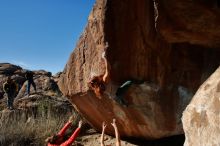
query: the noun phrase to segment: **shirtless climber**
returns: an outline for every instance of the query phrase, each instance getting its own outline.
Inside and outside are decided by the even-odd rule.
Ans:
[[[108,43],[106,43],[105,46],[104,51],[102,55],[102,59],[104,60],[106,68],[105,73],[104,75],[99,76],[95,76],[91,79],[89,83],[88,83],[91,88],[95,93],[97,97],[101,98],[101,96],[104,92],[106,88],[105,89],[105,85],[107,81],[108,74],[109,68],[107,67],[109,67],[106,57],[106,51],[108,47]]]
[[[91,79],[89,83],[88,83],[91,88],[94,92],[98,98],[101,98],[101,96],[104,92],[106,89],[106,87],[105,86],[108,81],[108,77],[110,68],[106,58],[106,51],[109,46],[108,47],[108,43],[106,43],[105,46],[104,51],[102,55],[102,59],[104,60],[106,68],[105,73],[104,75],[99,76],[95,76]],[[126,102],[123,96],[125,96],[124,95],[132,84],[139,84],[143,83],[143,81],[131,80],[127,80],[118,88],[116,92],[115,97],[113,97],[114,100],[120,104],[127,107],[127,100]]]

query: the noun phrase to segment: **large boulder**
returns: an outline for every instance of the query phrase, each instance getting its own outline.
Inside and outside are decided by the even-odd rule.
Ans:
[[[177,1],[171,0],[166,1],[140,0],[136,1],[132,0],[97,0],[91,13],[88,19],[88,23],[76,47],[71,55],[65,68],[59,80],[59,86],[62,91],[70,100],[76,108],[96,129],[101,131],[101,123],[105,120],[108,124],[114,118],[118,120],[120,134],[125,137],[135,137],[149,139],[155,139],[174,135],[183,134],[181,119],[182,113],[201,83],[209,77],[219,65],[220,59],[220,46],[219,42],[220,38],[219,20],[219,5],[211,1],[203,2],[188,0],[189,1],[181,0]],[[124,96],[125,99],[128,103],[128,107],[123,107],[113,100],[116,91],[119,86],[127,80],[142,80],[143,84],[133,84]],[[95,94],[88,84],[94,78],[96,78],[105,85],[105,92],[100,95]],[[114,132],[111,128],[107,128],[107,134],[113,134]],[[108,73],[106,81],[102,80],[106,73]]]
[[[220,145],[220,124],[219,126],[220,120],[220,66],[211,76],[209,79],[202,84],[194,96],[192,100],[183,113],[183,115],[182,120],[186,138],[184,145],[185,146],[216,146]]]

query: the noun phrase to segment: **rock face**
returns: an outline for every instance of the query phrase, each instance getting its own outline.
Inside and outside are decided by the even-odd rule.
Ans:
[[[201,84],[220,65],[220,46],[219,42],[220,38],[220,24],[220,10],[218,1],[206,1],[181,0],[177,1],[171,0],[164,1],[144,0],[97,0],[89,17],[87,26],[80,39],[66,66],[59,82],[59,86],[61,90],[70,100],[78,110],[96,129],[101,130],[101,124],[104,120],[109,124],[113,117],[118,120],[120,135],[127,137],[135,137],[149,139],[155,139],[183,133],[181,121],[182,112],[188,104],[197,89]],[[128,107],[121,106],[114,101],[115,93],[118,87],[126,81],[131,79],[144,81],[142,84],[133,84],[124,96],[125,99],[128,103]],[[107,81],[102,81],[106,89],[99,99],[90,88],[88,82],[96,76],[101,81],[107,70]],[[107,134],[113,134],[114,132],[111,128],[107,128]]]
[[[177,43],[183,43],[187,42],[191,44],[206,46],[212,48],[219,48],[220,44],[219,40],[220,36],[220,30],[219,32],[220,24],[220,1],[216,0],[205,1],[205,0],[200,1],[188,0],[187,1],[181,0],[177,2],[176,0],[160,1],[158,0],[158,11],[159,15],[158,20],[158,29],[162,35],[168,42]]]
[[[209,146],[220,145],[220,124],[219,126],[220,120],[220,68],[218,68],[207,81],[203,83],[196,93],[191,102],[184,111],[182,119],[185,133],[186,139],[184,146]]]

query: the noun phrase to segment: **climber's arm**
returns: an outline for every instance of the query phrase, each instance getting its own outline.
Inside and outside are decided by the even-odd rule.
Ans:
[[[104,141],[104,137],[105,129],[107,126],[104,121],[102,124],[102,132],[100,140],[101,146],[105,146]]]
[[[103,77],[103,81],[106,82],[107,82],[109,74],[110,67],[106,58],[106,53],[108,46],[109,48],[108,43],[105,44],[104,52],[102,54],[102,58],[104,59],[105,67],[106,67],[104,76]]]
[[[116,146],[121,146],[120,137],[116,123],[116,119],[113,119],[113,123],[111,123],[114,128],[115,132],[116,140]]]

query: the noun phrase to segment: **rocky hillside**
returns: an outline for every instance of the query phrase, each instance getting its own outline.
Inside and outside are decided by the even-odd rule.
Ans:
[[[154,0],[97,0],[91,13],[88,19],[88,23],[74,50],[69,59],[59,82],[59,86],[63,93],[69,98],[72,103],[80,112],[97,130],[101,131],[101,123],[105,120],[108,124],[115,117],[119,123],[119,131],[123,137],[132,137],[148,139],[156,139],[169,136],[183,134],[183,130],[181,120],[182,113],[192,98],[199,86],[213,73],[220,63],[220,26],[220,8],[218,1],[168,0],[164,1]],[[133,84],[128,90],[124,97],[128,103],[128,107],[122,106],[113,100],[118,87],[127,80],[135,80],[142,81],[142,84]],[[102,93],[99,86],[95,89],[90,87],[88,83],[95,78],[102,86]],[[107,133],[112,135],[114,131],[109,128]]]

